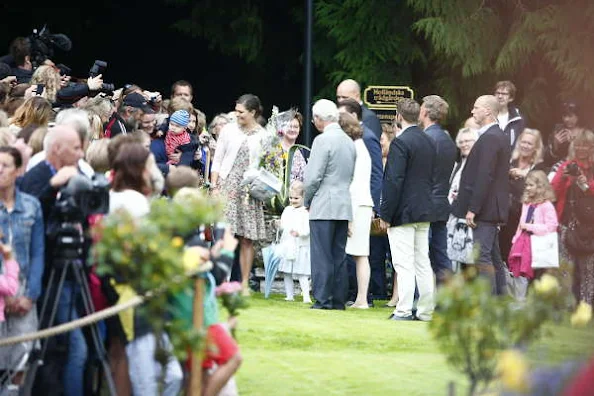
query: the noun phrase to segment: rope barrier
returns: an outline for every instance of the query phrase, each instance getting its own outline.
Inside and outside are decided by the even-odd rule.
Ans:
[[[71,331],[78,328],[90,325],[99,321],[118,314],[123,311],[133,308],[142,304],[148,299],[152,297],[157,293],[163,291],[163,286],[156,291],[149,291],[143,296],[136,296],[125,302],[88,315],[70,322],[35,332],[7,338],[0,339],[0,347],[7,346],[24,342],[34,341],[39,339],[46,338]],[[203,273],[212,269],[212,263],[209,261],[200,266],[199,271],[186,274],[189,277],[194,276],[198,273]],[[181,276],[173,280],[178,282]]]

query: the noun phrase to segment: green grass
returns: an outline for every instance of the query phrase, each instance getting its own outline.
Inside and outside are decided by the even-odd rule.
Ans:
[[[386,320],[392,309],[383,308],[383,302],[376,304],[377,308],[366,310],[326,311],[309,309],[309,305],[298,302],[286,302],[278,295],[266,300],[258,292],[249,299],[250,307],[241,313],[237,333],[244,362],[236,377],[241,395],[446,395],[448,382],[454,381],[459,394],[466,394],[466,378],[449,368],[428,331],[426,322],[397,322]],[[568,358],[583,356],[594,349],[594,333],[591,327],[581,330],[552,325],[550,335],[530,348],[529,357],[536,364],[554,363]]]

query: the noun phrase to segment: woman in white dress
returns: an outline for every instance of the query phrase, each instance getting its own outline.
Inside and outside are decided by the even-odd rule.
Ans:
[[[353,220],[349,225],[349,232],[345,252],[352,256],[356,264],[357,290],[357,296],[352,308],[369,309],[367,298],[370,276],[369,251],[369,242],[371,222],[373,214],[373,202],[370,190],[371,166],[371,158],[362,138],[363,130],[356,118],[347,113],[341,113],[339,123],[344,131],[354,142],[356,150],[356,158],[353,179],[350,186],[350,190],[353,213]]]

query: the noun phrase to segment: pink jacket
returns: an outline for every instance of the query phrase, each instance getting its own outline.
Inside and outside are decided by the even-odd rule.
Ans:
[[[543,235],[557,231],[558,221],[556,210],[554,206],[549,200],[541,204],[537,204],[534,211],[532,223],[527,224],[527,230],[535,235]],[[514,243],[521,234],[520,224],[524,222],[530,205],[528,204],[523,204],[520,220],[517,230],[511,242]]]
[[[3,264],[3,272],[0,276],[0,322],[5,321],[4,307],[5,309],[5,302],[4,297],[8,297],[15,296],[17,292],[19,287],[19,283],[18,279],[19,275],[19,268],[18,263],[14,260],[6,260]]]

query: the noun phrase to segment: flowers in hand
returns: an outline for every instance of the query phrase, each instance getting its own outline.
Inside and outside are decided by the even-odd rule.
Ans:
[[[215,290],[216,296],[219,297],[226,294],[231,294],[240,292],[242,289],[241,283],[233,281],[235,282],[225,282],[218,286]]]
[[[582,327],[586,325],[591,321],[592,317],[592,306],[585,302],[586,301],[581,301],[578,306],[576,310],[571,317],[571,322],[572,326],[578,327]]]

